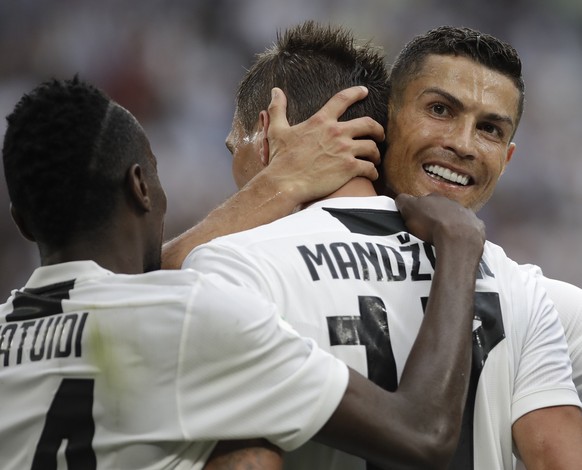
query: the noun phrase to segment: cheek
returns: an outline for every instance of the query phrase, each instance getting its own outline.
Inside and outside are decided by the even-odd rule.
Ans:
[[[496,184],[499,179],[504,171],[506,164],[506,153],[502,152],[498,149],[490,148],[492,149],[487,149],[481,154],[493,156],[486,161],[486,165],[488,169],[489,176],[493,184]]]

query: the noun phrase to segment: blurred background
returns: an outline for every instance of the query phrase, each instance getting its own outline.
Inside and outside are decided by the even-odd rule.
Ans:
[[[527,107],[516,137],[517,150],[491,201],[479,214],[486,221],[489,240],[502,245],[514,260],[539,264],[547,275],[582,286],[582,2],[578,0],[491,0],[487,2],[446,0],[99,0],[0,0],[0,139],[5,133],[5,119],[22,94],[48,78],[70,78],[76,73],[107,91],[112,97],[135,114],[145,128],[159,162],[160,176],[168,194],[166,237],[171,238],[195,223],[235,191],[230,168],[231,158],[223,143],[230,128],[236,85],[256,54],[272,43],[278,31],[307,19],[344,24],[363,40],[368,39],[384,47],[389,64],[406,41],[427,29],[444,24],[473,27],[511,42],[523,58]],[[22,286],[39,260],[35,247],[20,237],[9,216],[9,204],[2,173],[0,188],[0,298],[5,298],[11,289]]]

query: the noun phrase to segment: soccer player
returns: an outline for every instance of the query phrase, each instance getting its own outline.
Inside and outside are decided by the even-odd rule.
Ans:
[[[428,293],[435,257],[429,246],[401,236],[393,201],[384,197],[376,197],[369,180],[355,179],[323,201],[317,201],[296,214],[257,229],[221,238],[195,249],[183,264],[207,272],[219,272],[226,279],[265,294],[286,312],[286,318],[301,334],[315,338],[318,343],[388,390],[396,390],[402,367],[423,315],[423,300]],[[467,469],[511,468],[513,442],[529,468],[575,468],[582,464],[582,413],[572,380],[567,348],[555,308],[537,281],[505,256],[499,247],[487,244],[477,282],[472,379],[463,430],[452,468]],[[508,144],[520,114],[520,88],[507,76],[517,71],[511,49],[495,52],[500,43],[484,34],[475,46],[492,55],[495,68],[485,67],[477,73],[463,67],[465,58],[443,57],[444,68],[430,61],[427,72],[432,74],[422,90],[415,88],[400,102],[397,97],[389,110],[402,112],[410,100],[420,100],[415,132],[423,133],[422,117],[452,122],[441,130],[440,140],[452,139],[458,131],[466,131],[463,144],[473,139],[490,153],[480,159],[463,155],[474,167],[474,172],[444,172],[445,150],[437,152],[422,162],[434,176],[411,176],[392,159],[384,167],[398,184],[431,178],[437,184],[453,186],[460,201],[472,209],[489,193],[514,148]],[[297,123],[313,113],[332,93],[355,83],[365,83],[369,90],[383,86],[376,56],[371,67],[369,49],[353,47],[351,37],[341,30],[327,29],[308,23],[285,33],[272,48],[261,54],[240,84],[232,130],[226,142],[233,155],[233,169],[238,185],[243,184],[268,161],[270,119],[265,110],[271,87],[282,86],[289,97],[289,120]],[[364,468],[364,464],[316,446],[289,457],[289,468]],[[357,112],[384,120],[386,97],[371,92]],[[395,145],[389,137],[388,160],[397,149],[404,153],[417,143],[413,140]],[[412,84],[423,79],[426,71],[420,66],[411,70]],[[474,100],[464,106],[449,96],[465,93]],[[452,91],[442,92],[439,80],[456,79]],[[472,119],[458,120],[452,108],[471,115]],[[446,34],[440,40],[446,45]]]
[[[3,147],[3,162],[13,217],[24,236],[38,244],[41,262],[24,287],[14,291],[0,309],[0,464],[2,470],[43,469],[128,469],[221,468],[221,453],[209,458],[217,441],[264,437],[273,445],[290,451],[312,438],[364,456],[385,467],[398,465],[446,467],[456,443],[468,381],[473,292],[484,236],[482,224],[470,211],[462,213],[446,199],[401,197],[398,201],[413,231],[442,250],[419,339],[409,357],[398,392],[388,394],[307,339],[299,337],[279,316],[286,314],[265,297],[214,276],[191,271],[159,271],[166,199],[147,137],[135,118],[97,89],[76,78],[43,83],[21,99],[9,117]],[[281,459],[274,451],[262,468],[276,468]],[[431,400],[424,400],[427,389],[433,390]],[[415,238],[403,229],[400,236]]]
[[[385,192],[392,195],[404,192],[417,195],[436,193],[447,196],[477,211],[487,202],[516,149],[513,139],[523,112],[524,104],[524,85],[521,73],[521,62],[517,53],[511,46],[489,35],[466,28],[440,27],[414,38],[401,50],[392,67],[387,140],[391,143],[383,165]],[[524,269],[532,272],[544,286],[557,306],[567,337],[570,355],[573,363],[574,380],[579,394],[582,398],[582,289],[560,281],[546,278],[538,267],[525,265]]]

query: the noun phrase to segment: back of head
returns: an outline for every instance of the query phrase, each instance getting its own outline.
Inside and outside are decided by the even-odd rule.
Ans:
[[[463,27],[441,26],[413,38],[402,50],[398,55],[391,69],[390,75],[391,91],[390,99],[397,106],[405,88],[421,69],[428,55],[445,55],[466,57],[490,69],[505,75],[513,81],[520,95],[519,99],[517,121],[522,117],[524,102],[524,85],[521,61],[517,52],[511,45],[492,36],[470,28]]]
[[[131,114],[116,104],[101,91],[75,77],[71,80],[59,81],[47,81],[23,96],[7,119],[8,123],[3,146],[3,159],[6,181],[12,205],[30,233],[41,246],[62,247],[71,241],[97,231],[109,222],[117,203],[129,161],[142,161],[147,142],[140,127]]]
[[[347,120],[368,115],[385,126],[387,118],[388,74],[382,51],[369,43],[357,44],[351,32],[340,26],[324,26],[312,21],[308,21],[277,35],[277,40],[271,48],[258,55],[255,62],[239,85],[236,101],[237,107],[237,116],[246,131],[250,134],[257,121],[259,112],[267,108],[270,100],[270,91],[275,86],[281,88],[288,98],[287,116],[291,125],[305,120],[315,113],[336,93],[351,86],[362,85],[368,87],[369,93],[365,99],[351,106],[340,119]],[[383,156],[385,149],[380,149]]]

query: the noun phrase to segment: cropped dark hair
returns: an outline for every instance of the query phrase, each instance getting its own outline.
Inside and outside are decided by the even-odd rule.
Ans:
[[[270,49],[257,55],[256,60],[239,85],[236,100],[237,114],[245,130],[250,133],[257,121],[259,112],[267,108],[270,101],[270,91],[275,86],[281,88],[288,98],[287,115],[291,125],[305,120],[316,112],[336,93],[343,89],[356,85],[366,86],[370,92],[367,97],[351,106],[340,119],[347,120],[368,115],[386,127],[387,122],[388,74],[382,51],[368,43],[357,44],[351,32],[340,26],[325,26],[312,21],[308,21],[276,35],[277,39]],[[382,147],[381,156],[385,153]]]
[[[61,247],[78,235],[94,231],[109,221],[117,202],[129,161],[145,162],[143,157],[147,142],[140,127],[131,114],[118,105],[99,89],[75,77],[70,80],[52,80],[42,83],[31,92],[23,96],[7,119],[8,124],[2,149],[5,176],[11,203],[24,221],[37,242]]]
[[[511,79],[519,93],[517,116],[518,123],[523,113],[525,88],[522,73],[522,65],[517,51],[509,44],[495,37],[470,28],[464,27],[441,26],[413,38],[402,50],[398,55],[391,69],[390,75],[391,91],[391,98],[397,105],[405,88],[421,69],[428,55],[441,55],[462,56],[472,60]]]

